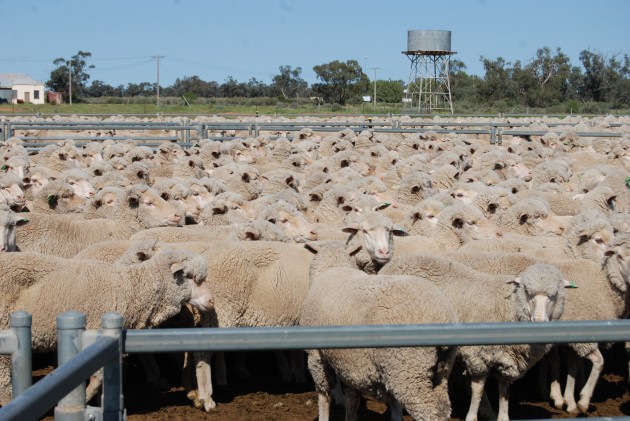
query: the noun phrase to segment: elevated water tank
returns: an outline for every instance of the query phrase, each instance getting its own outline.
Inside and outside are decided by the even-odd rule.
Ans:
[[[444,52],[451,52],[451,31],[441,30],[408,30],[408,36],[407,51],[421,51]]]

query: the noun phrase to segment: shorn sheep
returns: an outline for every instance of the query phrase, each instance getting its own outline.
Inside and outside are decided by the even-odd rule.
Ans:
[[[392,419],[402,419],[402,409],[406,409],[415,420],[446,420],[450,415],[451,408],[448,393],[448,376],[454,360],[456,347],[410,347],[406,348],[326,349],[308,349],[308,365],[318,393],[319,421],[329,420],[332,391],[336,377],[344,385],[346,420],[355,420],[361,394],[367,394],[389,403]],[[315,326],[442,323],[453,323],[457,321],[455,310],[438,288],[422,278],[402,275],[396,276],[369,275],[352,267],[352,259],[342,259],[352,251],[336,250],[328,259],[328,265],[315,263],[317,270],[311,270],[311,283],[300,318],[300,326]],[[322,249],[314,248],[316,261]]]
[[[180,312],[182,304],[190,303],[207,312],[214,307],[214,296],[206,281],[207,267],[202,257],[189,252],[176,250],[166,250],[148,261],[128,266],[112,264],[104,262],[63,258],[36,253],[0,253],[0,269],[3,274],[0,283],[1,326],[8,329],[9,313],[20,310],[28,311],[33,317],[33,350],[38,353],[56,349],[56,335],[55,318],[50,316],[73,310],[87,314],[87,329],[98,329],[101,317],[105,312],[116,311],[122,315],[127,329],[145,328],[159,325]],[[0,361],[0,403],[6,403],[11,398],[9,360],[4,356]]]

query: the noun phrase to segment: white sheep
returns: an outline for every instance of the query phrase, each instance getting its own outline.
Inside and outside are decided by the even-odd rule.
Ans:
[[[22,210],[26,204],[26,199],[25,194],[21,186],[22,181],[18,176],[12,173],[0,174],[0,204],[5,204],[14,211],[18,212]]]
[[[9,208],[5,206],[0,206],[0,225],[1,229],[0,234],[0,253],[5,252],[15,252],[20,250],[16,244],[16,227],[26,224],[29,220],[22,214],[17,214]]]
[[[454,360],[455,347],[408,347],[406,348],[324,349],[308,349],[308,366],[315,383],[319,401],[319,419],[324,421],[329,419],[332,390],[337,377],[343,385],[345,394],[346,419],[355,419],[361,394],[367,394],[389,403],[392,419],[401,419],[403,407],[415,419],[448,419],[451,411],[448,389],[448,376]],[[327,265],[321,263],[312,274],[311,285],[304,303],[300,318],[300,326],[366,325],[376,324],[454,323],[458,319],[452,306],[438,289],[422,278],[411,276],[368,275],[350,267],[343,267],[344,250],[335,250]]]
[[[132,329],[156,326],[180,312],[181,304],[189,302],[205,311],[211,310],[214,304],[214,297],[206,281],[207,268],[202,258],[189,252],[168,250],[148,261],[131,266],[117,265],[103,262],[62,258],[38,253],[0,253],[0,265],[3,275],[1,282],[3,311],[1,315],[3,328],[7,329],[9,313],[18,310],[28,311],[33,317],[32,339],[34,352],[54,351],[56,344],[56,328],[53,315],[72,310],[86,314],[88,329],[98,329],[102,314],[111,311],[117,311],[124,317],[125,328]],[[6,404],[10,397],[10,375],[7,356],[0,359],[0,390],[2,403]],[[63,299],[50,292],[58,291],[63,294]]]
[[[62,180],[52,180],[40,189],[36,193],[32,200],[28,202],[28,210],[34,213],[45,214],[59,214],[82,213],[86,205],[86,199],[76,194],[73,186]]]
[[[547,264],[537,264],[526,269],[517,277],[494,276],[476,271],[455,261],[425,254],[417,254],[401,257],[396,256],[382,269],[381,274],[394,275],[412,275],[427,279],[437,286],[455,308],[460,322],[478,323],[491,322],[541,322],[560,319],[564,308],[564,289],[568,284],[563,275],[557,268]],[[459,348],[458,353],[464,363],[472,388],[472,397],[466,421],[477,420],[477,414],[483,393],[485,381],[491,372],[495,373],[499,386],[499,420],[508,420],[508,401],[507,392],[510,383],[521,377],[551,349],[551,345],[537,344],[531,345],[465,346]]]
[[[138,185],[126,189],[119,202],[113,209],[111,218],[84,220],[77,220],[64,215],[30,214],[30,223],[17,229],[17,241],[23,251],[34,251],[53,254],[63,257],[69,257],[74,255],[83,248],[98,241],[117,239],[127,239],[136,232],[148,228],[160,226],[174,226],[179,224],[183,216],[177,212],[175,208],[159,197],[155,191],[146,186]]]

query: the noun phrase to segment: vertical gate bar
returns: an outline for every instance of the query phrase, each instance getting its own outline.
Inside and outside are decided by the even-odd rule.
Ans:
[[[32,341],[31,337],[32,317],[30,314],[24,311],[18,311],[10,314],[10,327],[16,336],[17,340],[17,349],[11,354],[12,372],[12,397],[14,398],[20,395],[32,385]]]
[[[86,327],[86,316],[81,313],[70,311],[57,316],[57,339],[58,367],[67,362],[77,355],[82,350],[81,341],[81,335]],[[84,385],[80,385],[59,401],[54,410],[54,418],[58,421],[83,421],[85,416],[86,396]]]
[[[101,322],[103,336],[109,336],[118,338],[118,350],[117,357],[104,365],[103,376],[103,392],[102,399],[103,421],[120,421],[124,419],[124,398],[122,388],[122,336],[123,320],[122,316],[116,313],[111,312],[103,315]]]

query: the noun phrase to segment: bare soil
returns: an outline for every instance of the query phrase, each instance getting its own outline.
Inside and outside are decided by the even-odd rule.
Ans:
[[[218,408],[208,413],[195,409],[187,398],[184,389],[179,386],[175,371],[165,373],[173,386],[168,390],[160,391],[149,388],[145,383],[143,371],[137,359],[132,356],[126,359],[124,378],[125,405],[129,421],[181,420],[282,421],[317,421],[317,396],[312,384],[292,385],[280,382],[273,357],[268,353],[251,353],[247,359],[251,375],[250,379],[238,382],[233,380],[227,387],[215,388],[214,396]],[[588,414],[579,416],[596,417],[630,415],[630,393],[627,381],[625,352],[622,346],[616,346],[605,352],[606,364],[603,374],[597,386]],[[555,408],[548,401],[537,396],[536,389],[536,373],[536,367],[510,388],[510,419],[529,419],[572,418],[577,416]],[[368,399],[359,419],[367,421],[389,421],[386,405]],[[451,394],[453,408],[452,421],[464,420],[469,398],[461,389]],[[487,390],[492,403],[496,405],[496,384],[489,380]],[[344,420],[343,408],[334,406],[330,420]],[[53,367],[44,363],[35,372],[36,379],[50,371]],[[171,365],[169,356],[161,354],[159,358],[165,368]],[[228,353],[228,381],[235,378],[230,369],[231,357]],[[52,411],[42,420],[53,421]],[[410,421],[411,417],[405,415],[405,421]]]

